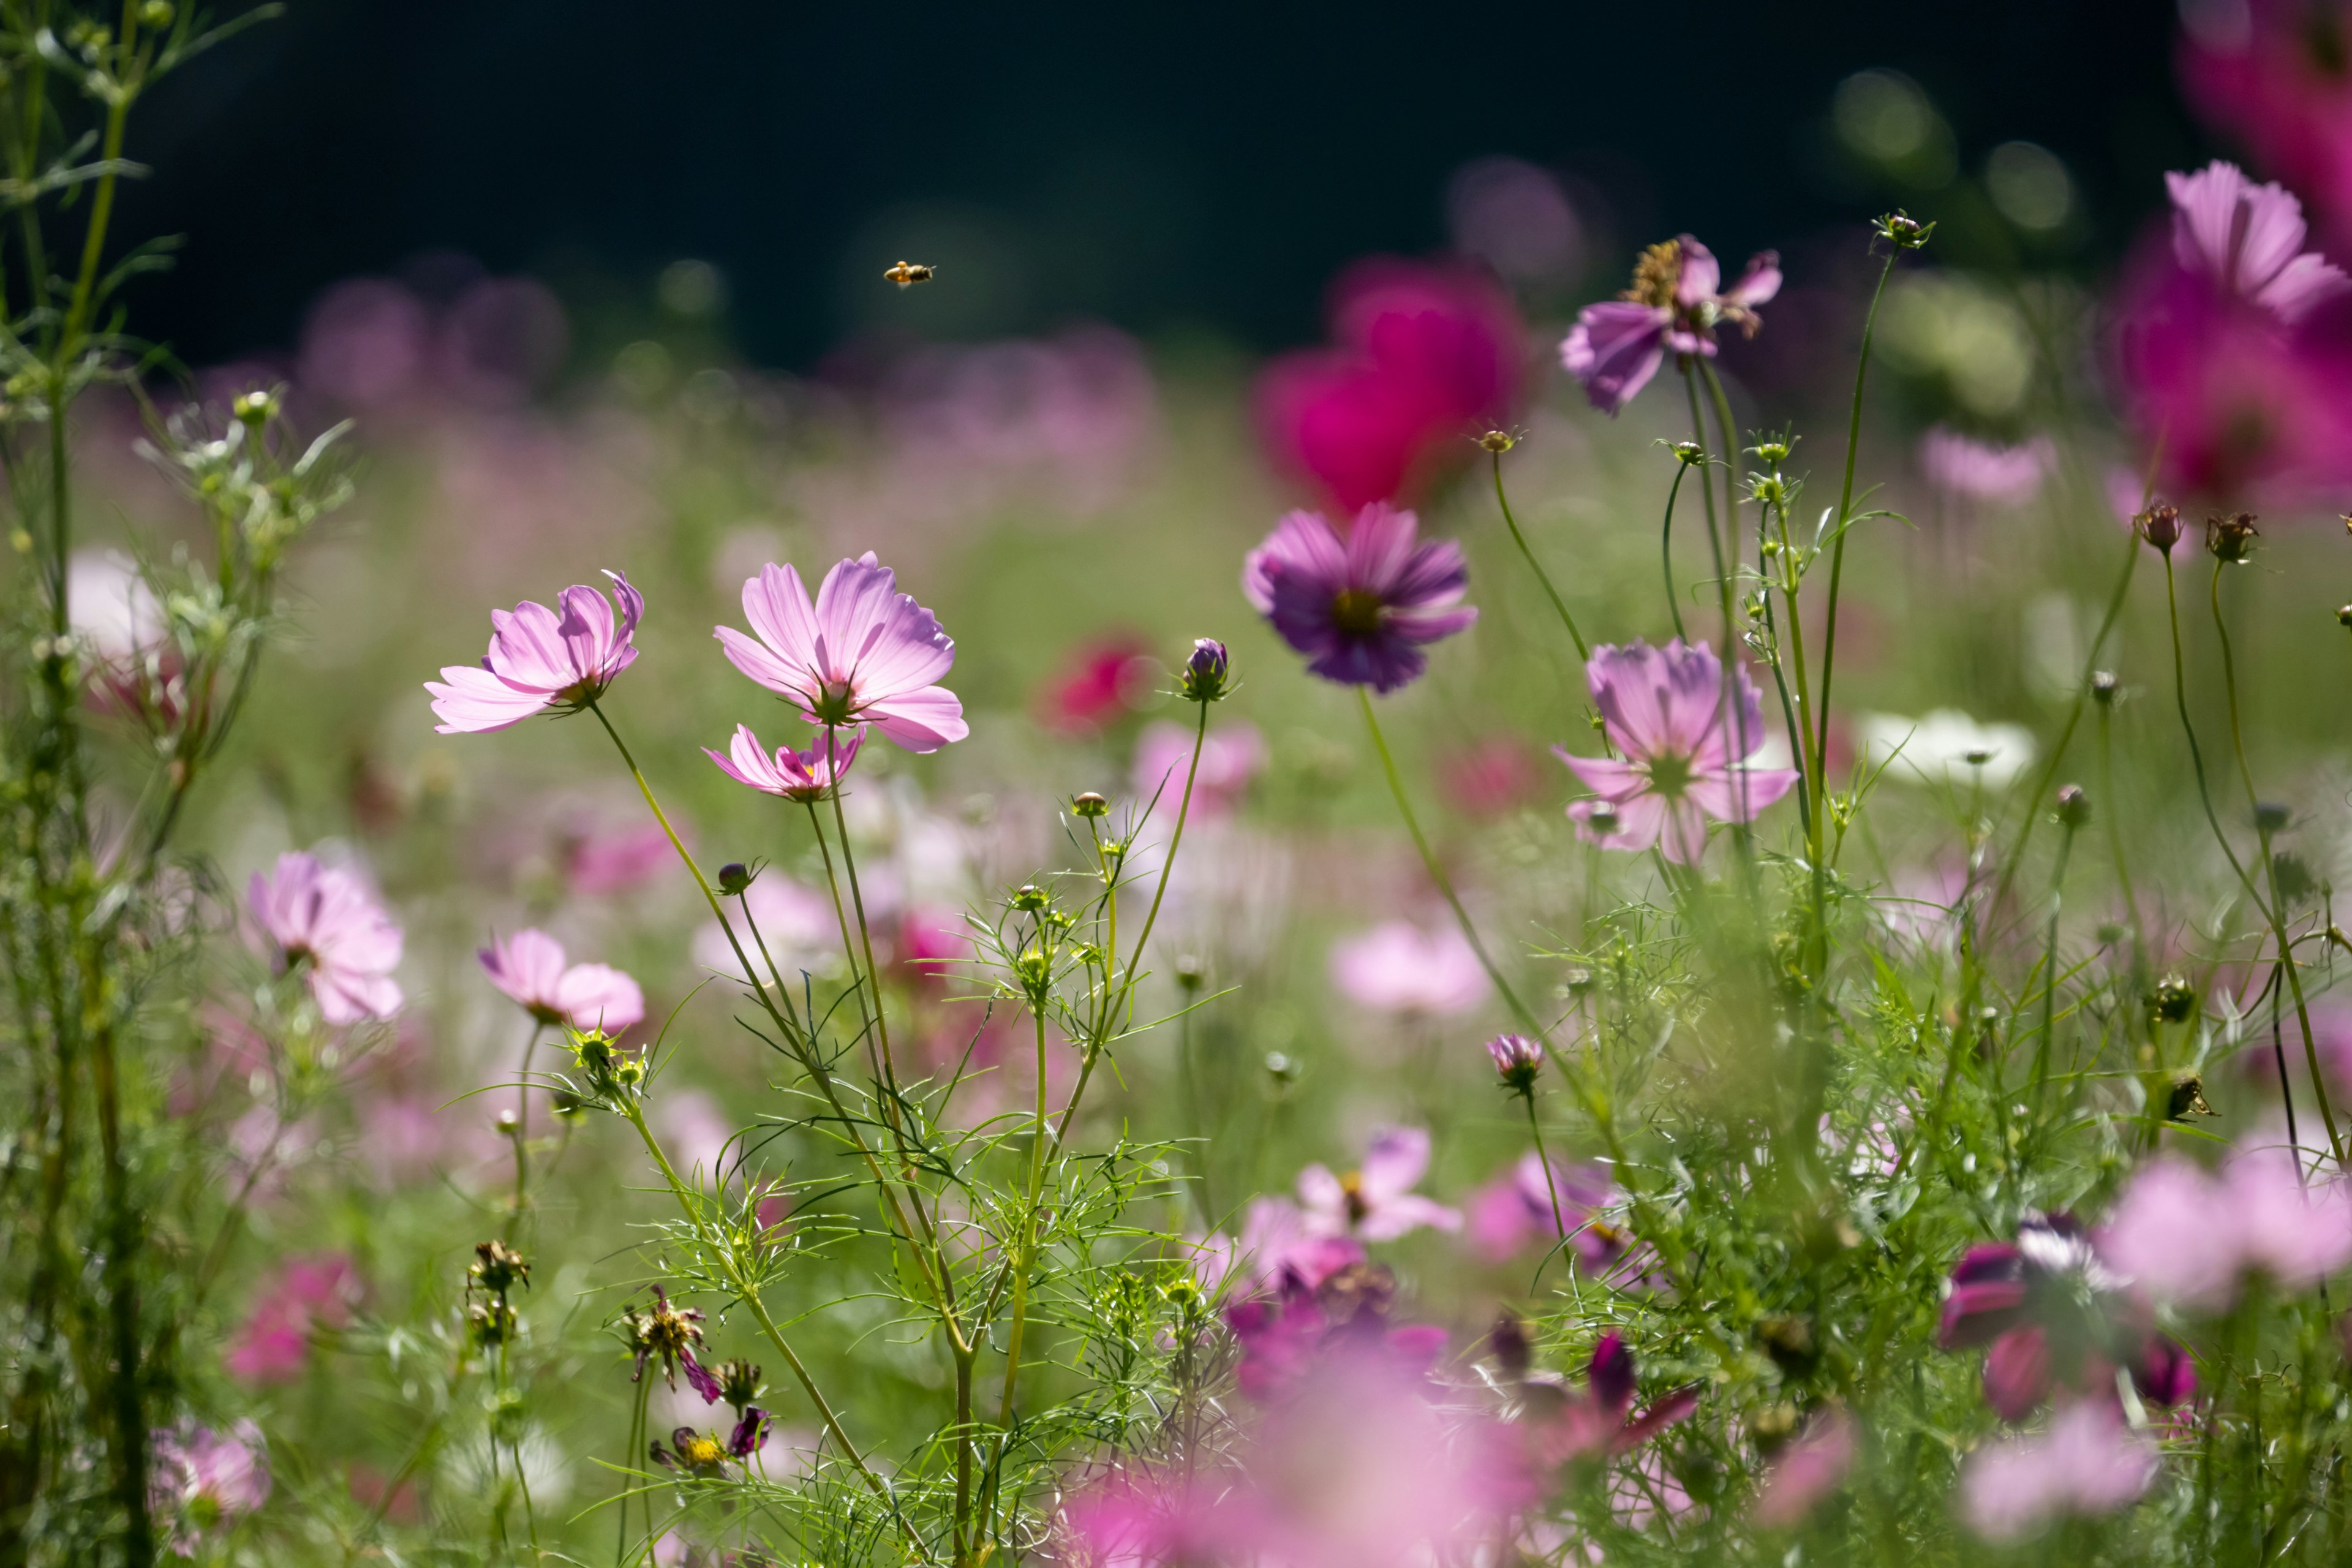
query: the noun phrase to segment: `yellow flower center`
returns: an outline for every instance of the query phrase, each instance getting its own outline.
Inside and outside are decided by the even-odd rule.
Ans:
[[[1377,595],[1361,589],[1348,589],[1336,595],[1331,604],[1331,618],[1336,628],[1349,635],[1368,636],[1380,631],[1382,622],[1384,605]]]
[[[1647,247],[1637,262],[1631,286],[1621,293],[1622,300],[1656,307],[1670,307],[1675,304],[1682,267],[1682,257],[1678,240],[1665,240]]]

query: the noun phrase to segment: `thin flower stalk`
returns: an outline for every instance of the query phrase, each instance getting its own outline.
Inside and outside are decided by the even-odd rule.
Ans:
[[[1532,550],[1518,525],[1509,505],[1500,471],[1501,451],[1490,453],[1493,485],[1503,518],[1515,543],[1538,580],[1571,638],[1580,660],[1590,657],[1589,647],[1558,590]],[[1671,500],[1668,515],[1671,519]]]

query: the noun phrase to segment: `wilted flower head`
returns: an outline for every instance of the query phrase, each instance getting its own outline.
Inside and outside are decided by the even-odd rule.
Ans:
[[[794,567],[768,564],[743,586],[742,604],[756,639],[727,626],[714,629],[728,657],[743,674],[796,704],[811,722],[838,727],[870,723],[910,752],[929,752],[969,734],[959,700],[935,681],[953,666],[954,645],[929,611],[896,589],[895,575],[870,552],[840,562],[825,575],[814,604]]]
[[[1466,938],[1452,924],[1427,930],[1407,921],[1391,921],[1333,944],[1329,969],[1335,987],[1358,1005],[1384,1011],[1427,1016],[1453,1016],[1475,1008],[1488,995],[1492,983]]]
[[[858,731],[821,741],[807,750],[796,750],[787,744],[770,754],[748,725],[738,724],[727,755],[704,747],[706,754],[730,778],[753,789],[795,802],[809,803],[826,798],[847,773],[864,736]]]
[[[1619,758],[1584,758],[1555,747],[1557,755],[1600,797],[1567,808],[1583,839],[1608,848],[1640,850],[1657,845],[1669,860],[1690,865],[1705,852],[1706,818],[1746,823],[1785,794],[1798,779],[1795,770],[1755,767],[1747,761],[1766,742],[1759,691],[1743,668],[1736,671],[1737,722],[1726,722],[1723,668],[1712,649],[1676,639],[1657,649],[1643,642],[1597,647],[1586,668],[1589,687]]]
[[[1462,1223],[1459,1213],[1412,1191],[1426,1171],[1430,1152],[1430,1135],[1423,1129],[1381,1127],[1372,1132],[1361,1168],[1339,1176],[1319,1163],[1302,1170],[1297,1184],[1307,1234],[1352,1237],[1370,1241],[1389,1241],[1427,1225],[1452,1231]]]
[[[1586,307],[1561,345],[1562,364],[1584,387],[1592,405],[1614,416],[1656,374],[1665,353],[1715,355],[1717,326],[1729,321],[1751,337],[1761,323],[1755,309],[1775,297],[1782,281],[1776,251],[1752,257],[1743,276],[1727,290],[1721,289],[1721,267],[1707,247],[1687,234],[1647,247],[1637,264],[1632,284],[1617,300]]]
[[[2146,1490],[2157,1470],[2157,1451],[2147,1439],[2127,1431],[2111,1403],[2085,1399],[2059,1411],[2047,1433],[2010,1438],[1972,1455],[1960,1480],[1963,1513],[1972,1530],[1988,1540],[2005,1542],[2024,1539],[2062,1516],[2110,1514],[2132,1503]]]
[[[441,733],[484,732],[505,729],[540,712],[573,712],[596,700],[637,657],[632,637],[645,609],[643,598],[621,572],[608,572],[620,609],[618,621],[604,594],[584,584],[567,587],[559,596],[561,614],[535,602],[522,602],[511,612],[493,609],[494,636],[480,667],[444,667],[442,682],[426,682]]]
[[[743,1461],[764,1447],[772,1421],[769,1414],[753,1405],[745,1409],[726,1440],[685,1426],[673,1429],[668,1449],[656,1440],[649,1446],[652,1461],[695,1479],[712,1479],[722,1474],[727,1460]]]
[[[361,879],[350,871],[324,867],[310,854],[297,851],[282,854],[270,873],[255,872],[248,884],[248,906],[257,922],[276,944],[286,967],[304,966],[306,980],[323,1017],[329,1024],[342,1025],[391,1017],[402,1006],[402,990],[390,975],[402,957],[403,933]]]
[[[1244,594],[1293,648],[1307,657],[1309,671],[1335,682],[1391,692],[1418,678],[1426,667],[1425,646],[1464,630],[1475,621],[1478,611],[1463,604],[1468,570],[1459,546],[1451,541],[1419,542],[1416,515],[1377,501],[1365,505],[1342,536],[1318,512],[1291,511],[1244,562]]]
[[[632,1382],[640,1381],[649,1360],[658,1360],[667,1385],[675,1390],[677,1373],[682,1366],[694,1391],[709,1405],[719,1401],[724,1391],[719,1380],[696,1358],[693,1349],[703,1342],[700,1311],[670,1304],[661,1285],[653,1286],[656,1301],[651,1308],[624,1312],[619,1321],[625,1341],[634,1356]]]
[[[203,1538],[222,1532],[239,1517],[259,1510],[273,1489],[265,1439],[256,1423],[242,1418],[225,1432],[189,1422],[153,1432],[149,1507],[165,1524],[169,1548],[183,1557],[194,1557]]]
[[[535,929],[524,929],[505,939],[493,937],[491,945],[477,954],[491,983],[543,1024],[569,1024],[580,1029],[598,1028],[617,1036],[642,1020],[645,1013],[644,996],[636,982],[625,973],[598,963],[567,966],[564,950],[553,937]]]

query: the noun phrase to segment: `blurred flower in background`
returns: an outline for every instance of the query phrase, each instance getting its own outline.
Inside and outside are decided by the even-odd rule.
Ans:
[[[1329,962],[1332,983],[1349,1000],[1375,1010],[1423,1017],[1444,1017],[1469,1012],[1486,999],[1492,984],[1469,942],[1450,923],[1428,931],[1409,921],[1391,921],[1333,945]]]
[[[2177,58],[2181,87],[2189,102],[2208,121],[2246,147],[2258,165],[2290,184],[2312,203],[2332,249],[2352,249],[2352,77],[2346,65],[2352,53],[2352,8],[2339,0],[2192,0],[2179,8],[2184,26]]]
[[[2040,490],[2056,458],[2054,446],[2042,436],[2019,445],[2006,446],[1978,440],[1939,425],[1922,437],[1918,454],[1921,471],[1931,486],[1947,494],[1995,506],[2016,507],[2032,500]]]

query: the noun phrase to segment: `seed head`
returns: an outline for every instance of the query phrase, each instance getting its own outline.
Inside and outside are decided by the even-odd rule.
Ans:
[[[2147,509],[2133,517],[2133,527],[2150,546],[2168,555],[2179,540],[2182,531],[2178,509],[2158,499]]]
[[[478,1258],[467,1269],[470,1282],[488,1291],[502,1295],[518,1284],[528,1287],[530,1269],[522,1257],[501,1241],[493,1239],[478,1245],[475,1250]]]
[[[2167,1113],[2168,1121],[2183,1121],[2192,1115],[2211,1117],[2220,1114],[2210,1106],[2203,1094],[2201,1075],[2190,1070],[2177,1077],[2170,1088]]]
[[[2242,512],[2226,516],[2216,515],[2209,519],[2207,526],[2207,549],[2217,560],[2226,563],[2242,563],[2250,558],[2257,532],[2254,514]]]
[[[2197,994],[2193,986],[2176,972],[2168,972],[2158,980],[2152,999],[2152,1007],[2157,1018],[2166,1022],[2177,1023],[2186,1020],[2196,1008]]]
[[[1071,801],[1073,813],[1082,818],[1097,819],[1107,816],[1109,807],[1107,798],[1097,792],[1087,791],[1076,795]]]

